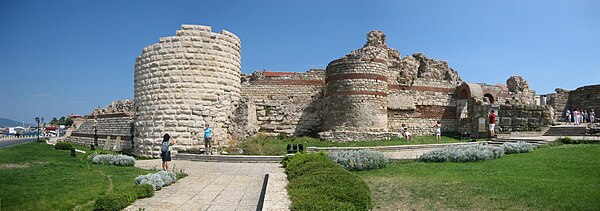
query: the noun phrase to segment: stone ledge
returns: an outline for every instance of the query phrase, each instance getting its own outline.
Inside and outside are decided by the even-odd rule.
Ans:
[[[459,143],[437,144],[433,144],[411,145],[407,145],[385,146],[359,147],[306,147],[307,152],[329,151],[344,150],[364,150],[387,151],[403,150],[412,149],[430,149],[447,147],[463,145],[482,144],[487,144],[491,141],[483,141],[481,142],[469,142]]]
[[[220,162],[241,163],[279,163],[285,156],[264,156],[242,155],[204,155],[184,153],[179,153],[173,157],[176,160],[185,160],[207,162]]]

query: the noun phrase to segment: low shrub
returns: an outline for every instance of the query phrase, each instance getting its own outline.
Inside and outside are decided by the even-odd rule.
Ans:
[[[135,182],[137,185],[148,184],[152,186],[156,190],[160,190],[162,187],[167,186],[173,183],[178,179],[176,173],[161,170],[156,173],[151,173],[144,175],[140,175],[135,178]]]
[[[164,186],[167,186],[173,183],[177,180],[176,174],[175,173],[162,170],[156,173],[160,176],[164,183]]]
[[[91,159],[93,163],[98,164],[112,165],[121,166],[134,166],[136,161],[134,157],[125,155],[121,155],[103,154],[96,154]],[[89,156],[88,159],[90,158]]]
[[[73,147],[71,143],[69,142],[58,142],[54,145],[55,149],[64,150],[71,150]]]
[[[357,151],[338,151],[330,153],[328,156],[330,159],[336,162],[346,169],[351,170],[364,170],[382,168],[386,166],[389,161],[390,160],[381,153],[364,150],[359,150]]]
[[[344,169],[340,165],[329,159],[323,152],[318,154],[297,154],[288,161],[286,167],[289,182],[288,187],[288,192],[292,201],[291,210],[370,210],[372,206],[370,190],[364,181],[356,175]]]
[[[286,167],[288,163],[294,156],[286,156],[282,159],[281,163],[284,168]]]
[[[126,207],[130,205],[131,203],[135,201],[136,197],[130,194],[120,193],[110,193],[106,195],[101,197],[97,200],[96,201],[94,205],[94,210],[111,210],[109,211],[117,210],[121,210]]]
[[[160,190],[164,185],[165,184],[160,175],[159,175],[155,173],[151,173],[144,175],[140,175],[135,178],[135,182],[137,185],[146,184],[152,185],[155,190]]]
[[[461,145],[461,146],[439,149],[435,150],[422,154],[418,159],[425,162],[443,162],[447,161],[456,162],[471,162],[485,160],[489,160],[498,158],[504,155],[504,150],[500,147],[496,147],[488,145]]]
[[[565,144],[596,144],[600,143],[600,141],[596,140],[576,140],[569,137],[562,137],[556,140],[556,142],[559,142]]]
[[[509,154],[524,153],[531,152],[534,150],[534,146],[532,144],[522,141],[521,141],[514,143],[508,142],[501,145],[501,147],[504,151],[505,154]]]
[[[568,137],[562,137],[558,139],[555,141],[565,144],[574,144],[575,142],[572,138]]]
[[[134,186],[134,191],[136,194],[136,196],[138,199],[151,197],[154,196],[154,191],[155,191],[153,186],[149,184],[142,184]]]

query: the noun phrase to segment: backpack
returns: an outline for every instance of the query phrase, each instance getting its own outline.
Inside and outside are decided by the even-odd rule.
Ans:
[[[168,141],[166,142],[162,142],[161,152],[165,152],[169,151],[169,145],[170,145]]]

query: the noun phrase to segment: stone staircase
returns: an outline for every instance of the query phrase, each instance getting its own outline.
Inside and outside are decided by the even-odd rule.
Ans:
[[[553,126],[548,129],[543,135],[546,136],[585,136],[588,132],[588,128],[584,126]]]
[[[276,163],[280,162],[285,156],[261,156],[239,155],[206,155],[183,153],[179,153],[173,156],[175,160],[185,160],[207,162],[219,162],[240,163]]]

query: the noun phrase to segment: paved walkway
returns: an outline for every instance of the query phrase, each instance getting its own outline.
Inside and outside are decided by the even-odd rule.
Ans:
[[[155,192],[154,197],[138,200],[125,210],[206,210],[256,210],[258,203],[265,174],[270,174],[263,210],[289,210],[290,202],[286,191],[287,179],[283,169],[280,164],[270,163],[224,163],[175,160],[170,164],[177,170],[183,170],[189,175],[173,184]],[[142,160],[135,163],[137,167],[152,169],[160,169],[161,160]]]

